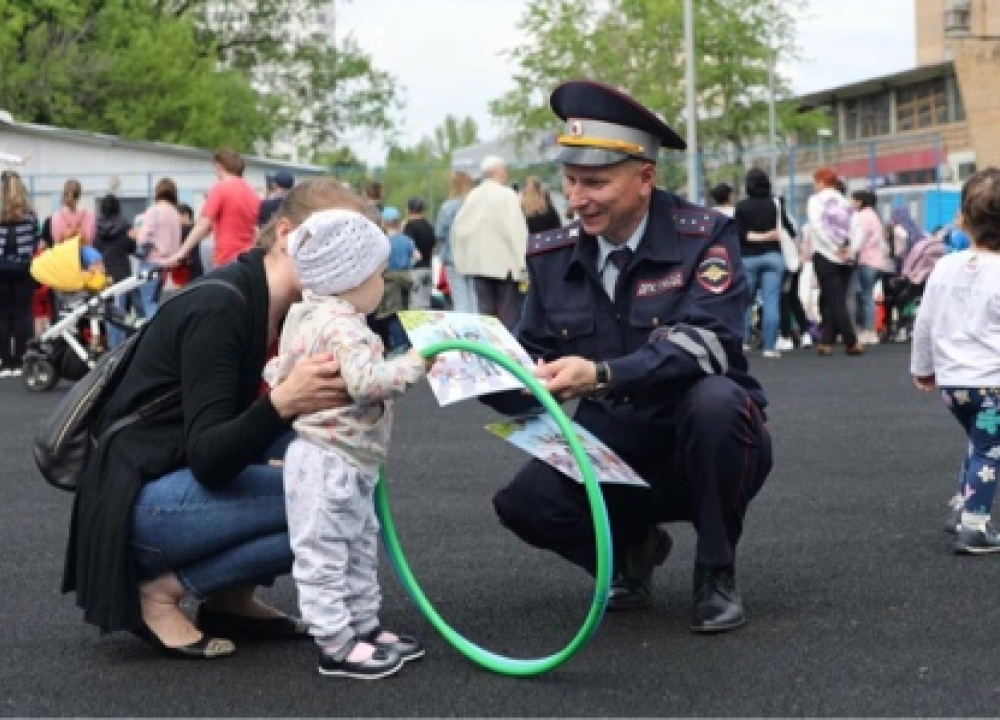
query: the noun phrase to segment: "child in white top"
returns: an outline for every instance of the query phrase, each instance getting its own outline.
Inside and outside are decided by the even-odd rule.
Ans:
[[[964,228],[972,238],[972,248],[940,258],[930,276],[917,314],[912,347],[911,370],[916,387],[927,392],[939,386],[944,401],[969,436],[969,448],[962,467],[959,491],[953,498],[946,529],[956,534],[954,549],[957,553],[974,554],[1000,552],[1000,536],[990,521],[1000,463],[1000,169],[990,168],[972,175],[963,187],[961,203]]]
[[[273,386],[283,381],[300,358],[324,351],[336,355],[353,404],[300,417],[293,423],[298,436],[287,449],[284,468],[286,507],[300,608],[320,649],[319,673],[374,680],[394,673],[407,661],[421,657],[425,651],[416,639],[382,631],[378,618],[381,596],[377,580],[378,525],[372,501],[380,467],[386,458],[392,421],[392,397],[400,395],[425,375],[426,363],[416,351],[386,362],[381,340],[368,328],[365,317],[377,307],[384,291],[382,276],[391,246],[380,228],[359,213],[343,210],[316,212],[289,237],[288,249],[299,275],[304,299],[291,307],[283,327],[278,355],[264,370],[265,379]]]

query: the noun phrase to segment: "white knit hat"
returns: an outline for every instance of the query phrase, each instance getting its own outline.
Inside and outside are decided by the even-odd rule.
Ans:
[[[391,245],[381,229],[364,216],[356,212],[340,209],[315,212],[298,228],[289,235],[288,250],[298,272],[303,289],[325,296],[338,294],[357,287],[375,273],[388,258]]]

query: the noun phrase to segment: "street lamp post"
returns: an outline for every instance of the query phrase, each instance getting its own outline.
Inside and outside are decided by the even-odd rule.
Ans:
[[[817,129],[818,143],[818,151],[819,167],[825,167],[824,144],[824,139],[827,138],[832,137],[832,131],[826,127]]]
[[[697,203],[700,198],[698,175],[698,148],[697,125],[694,25],[692,0],[684,0],[684,22],[686,69],[685,75],[686,83],[686,133],[687,155],[688,197],[692,203]]]
[[[776,180],[777,168],[776,125],[775,90],[775,73],[776,51],[774,46],[772,30],[773,25],[769,24],[767,40],[768,58],[768,113],[769,137],[770,177],[773,184]]]

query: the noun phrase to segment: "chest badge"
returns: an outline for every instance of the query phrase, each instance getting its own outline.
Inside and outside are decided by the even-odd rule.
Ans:
[[[714,294],[721,294],[729,288],[732,282],[732,265],[727,250],[723,247],[713,247],[707,251],[696,272],[698,283],[706,290]]]
[[[653,297],[681,287],[683,284],[683,276],[680,270],[676,270],[671,272],[664,276],[658,278],[642,279],[637,281],[635,287],[635,297],[640,298]]]

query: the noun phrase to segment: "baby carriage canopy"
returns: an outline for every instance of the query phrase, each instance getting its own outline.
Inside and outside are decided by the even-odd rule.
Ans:
[[[60,292],[77,292],[83,290],[95,292],[100,291],[106,284],[107,280],[104,272],[89,272],[82,270],[80,254],[80,241],[78,237],[73,237],[43,252],[33,259],[30,268],[31,275],[38,282]]]

